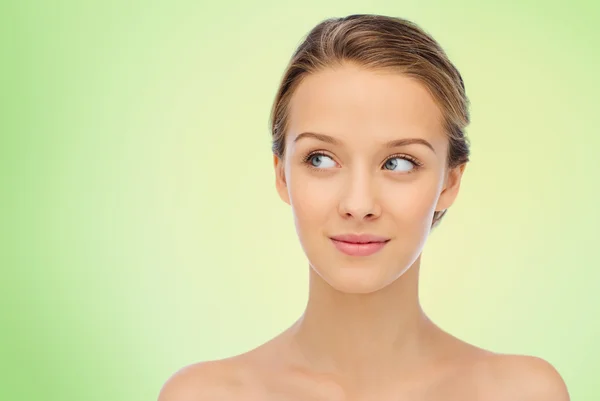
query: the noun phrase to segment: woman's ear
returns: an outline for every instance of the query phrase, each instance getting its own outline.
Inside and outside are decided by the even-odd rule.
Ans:
[[[454,202],[458,194],[463,174],[466,167],[466,163],[462,164],[449,170],[446,175],[444,186],[438,200],[435,211],[441,211],[449,208]]]
[[[285,203],[290,204],[289,191],[288,193],[287,183],[285,175],[285,168],[284,161],[276,155],[273,155],[274,161],[274,165],[276,184],[276,188],[280,197]]]

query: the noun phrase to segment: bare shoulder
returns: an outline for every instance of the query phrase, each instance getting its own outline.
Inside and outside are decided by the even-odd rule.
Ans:
[[[570,399],[565,382],[555,367],[547,361],[539,357],[523,355],[499,354],[490,354],[480,360],[476,365],[476,373],[490,400],[504,400],[508,399],[518,401],[569,401]]]
[[[184,367],[173,374],[163,385],[158,396],[158,401],[192,401],[215,400],[246,400],[251,386],[251,381],[246,370],[240,362],[234,358],[202,362]]]

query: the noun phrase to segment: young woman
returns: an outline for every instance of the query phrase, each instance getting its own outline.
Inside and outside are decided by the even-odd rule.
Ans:
[[[437,42],[411,21],[376,15],[355,15],[325,20],[313,28],[293,56],[284,75],[272,109],[272,133],[276,187],[282,200],[291,206],[299,240],[308,260],[310,280],[307,308],[295,324],[270,341],[244,354],[222,360],[205,362],[183,368],[165,383],[159,401],[224,400],[412,400],[516,400],[564,401],[570,399],[563,380],[551,365],[538,357],[498,354],[467,344],[441,329],[426,316],[419,303],[418,284],[421,253],[429,234],[456,199],[469,154],[469,144],[463,132],[469,121],[468,103],[462,78]]]

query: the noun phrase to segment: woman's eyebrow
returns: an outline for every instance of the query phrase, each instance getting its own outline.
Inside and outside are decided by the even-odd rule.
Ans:
[[[420,144],[425,146],[431,149],[435,154],[435,150],[431,143],[424,139],[420,138],[403,138],[401,139],[393,140],[385,143],[383,147],[390,148],[406,146],[412,144]],[[303,132],[297,136],[294,140],[294,142],[298,142],[301,138],[313,138],[320,141],[335,145],[339,145],[341,144],[339,140],[335,138],[328,135],[318,133],[310,132]]]
[[[304,132],[300,134],[294,139],[294,142],[298,142],[300,139],[305,138],[313,138],[323,142],[329,143],[335,145],[340,145],[340,141],[328,135],[310,132]]]
[[[402,138],[404,139],[394,140],[390,141],[385,144],[385,147],[389,148],[398,147],[404,146],[412,144],[421,144],[428,147],[429,148],[435,153],[436,153],[434,148],[431,144],[431,143],[424,139],[420,138]]]

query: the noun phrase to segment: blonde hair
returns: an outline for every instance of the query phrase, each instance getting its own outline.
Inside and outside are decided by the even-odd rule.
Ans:
[[[369,14],[357,14],[339,18],[329,18],[316,25],[306,36],[294,53],[286,68],[271,110],[270,123],[272,138],[272,152],[282,159],[285,153],[285,136],[288,126],[289,103],[294,92],[304,77],[326,68],[347,63],[352,63],[371,70],[391,70],[415,78],[425,85],[435,100],[443,115],[444,128],[448,135],[449,145],[447,157],[447,168],[454,168],[469,161],[470,144],[463,131],[470,122],[469,111],[469,103],[462,78],[458,70],[449,60],[441,46],[428,34],[413,22],[401,18]],[[436,227],[447,210],[435,211],[432,227]]]

